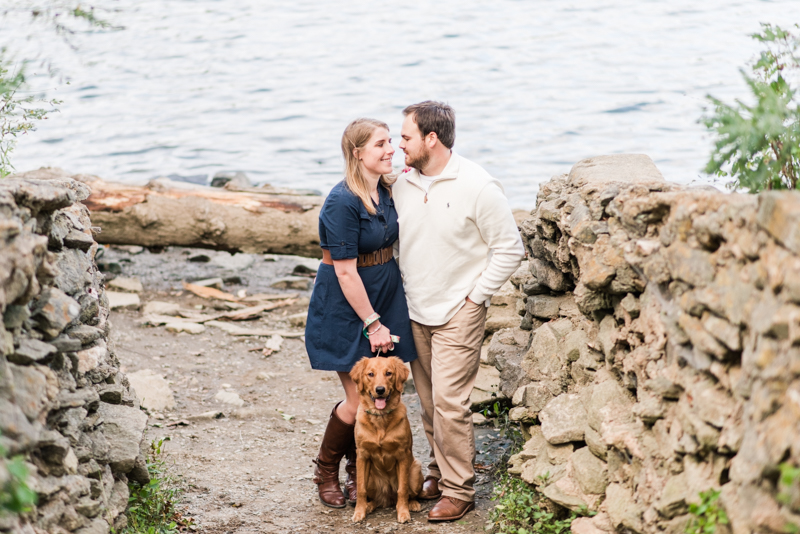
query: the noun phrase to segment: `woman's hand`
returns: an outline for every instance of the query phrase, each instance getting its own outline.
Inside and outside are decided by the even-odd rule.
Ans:
[[[369,339],[372,352],[386,353],[394,348],[394,344],[390,338],[391,333],[387,327],[376,321],[376,322],[370,325],[369,332],[375,332],[369,335]]]

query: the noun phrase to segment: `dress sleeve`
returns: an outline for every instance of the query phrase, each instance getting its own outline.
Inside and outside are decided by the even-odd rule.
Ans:
[[[360,228],[360,217],[357,203],[344,194],[336,194],[328,197],[320,214],[320,222],[325,227],[326,238],[323,247],[329,250],[333,260],[353,259],[358,257],[358,247]]]

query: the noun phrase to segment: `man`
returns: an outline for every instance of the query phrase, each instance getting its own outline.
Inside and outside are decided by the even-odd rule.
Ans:
[[[449,521],[459,519],[474,507],[474,468],[475,446],[469,399],[477,374],[487,308],[492,295],[502,286],[518,267],[525,254],[522,241],[500,183],[479,166],[452,152],[455,138],[455,115],[452,107],[439,102],[428,101],[406,107],[400,143],[408,170],[399,176],[393,187],[393,197],[399,217],[399,238],[398,259],[404,282],[418,359],[410,364],[420,401],[424,428],[433,452],[421,499],[441,498],[427,516],[429,521]]]

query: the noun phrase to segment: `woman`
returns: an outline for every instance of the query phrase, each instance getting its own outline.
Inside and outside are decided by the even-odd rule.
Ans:
[[[328,507],[343,508],[349,500],[354,506],[356,499],[356,455],[354,427],[358,403],[358,389],[348,374],[358,360],[373,353],[398,356],[407,363],[417,358],[399,269],[392,255],[392,247],[398,236],[397,215],[391,195],[392,148],[387,124],[373,119],[356,119],[345,129],[342,139],[342,150],[345,162],[345,179],[334,187],[327,198],[320,213],[319,230],[323,256],[311,298],[306,329],[306,346],[312,369],[337,371],[345,393],[345,400],[334,406],[317,456],[314,481],[318,486],[320,500]],[[344,495],[339,484],[339,463],[345,454],[347,478]]]

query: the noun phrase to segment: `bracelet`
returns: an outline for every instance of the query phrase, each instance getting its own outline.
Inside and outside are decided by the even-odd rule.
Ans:
[[[380,326],[371,332],[366,331],[364,335],[368,338],[372,335],[373,335],[382,329],[385,325],[381,324]],[[400,337],[395,335],[390,335],[390,339],[392,343],[399,343],[400,341]]]
[[[362,334],[367,338],[369,337],[368,330],[368,326],[372,324],[380,319],[380,314],[374,313],[369,316],[363,321],[363,327]]]
[[[365,328],[372,324],[376,321],[380,319],[380,315],[376,313],[374,313],[369,316],[363,321],[363,324]]]

